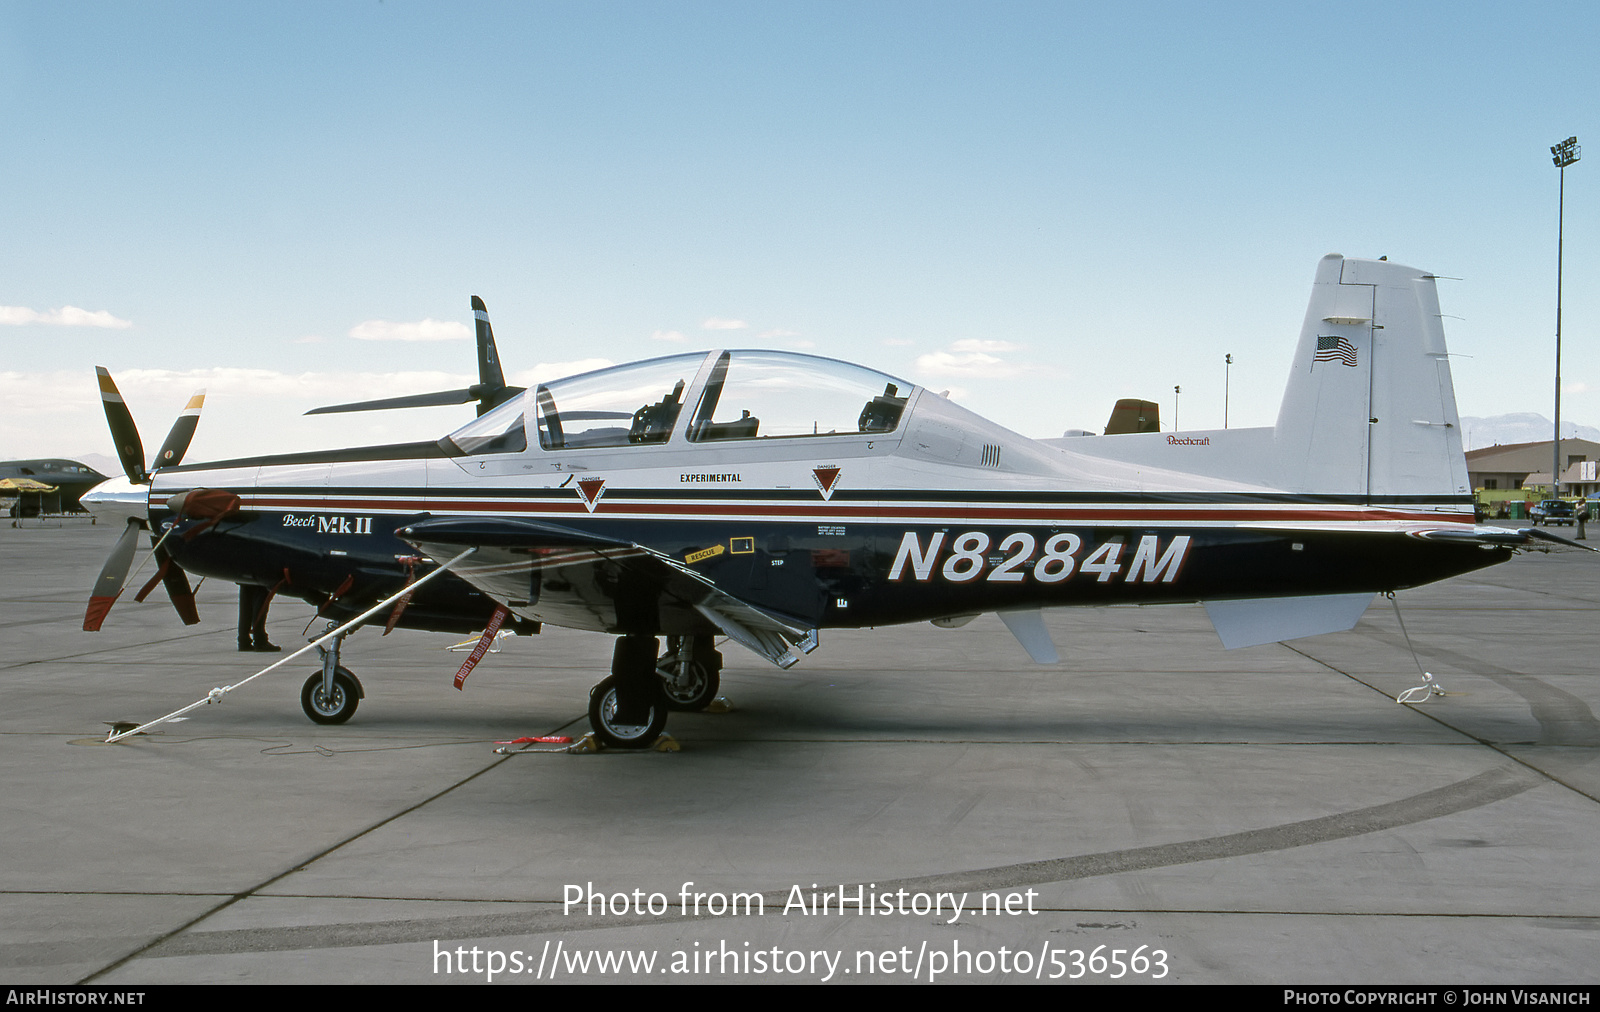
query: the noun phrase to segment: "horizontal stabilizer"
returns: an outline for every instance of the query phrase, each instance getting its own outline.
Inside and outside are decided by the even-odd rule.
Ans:
[[[1425,540],[1477,545],[1512,547],[1521,547],[1526,546],[1533,532],[1528,530],[1511,530],[1493,527],[1475,527],[1473,528],[1450,528],[1417,532],[1416,536]]]
[[[493,407],[523,392],[526,388],[503,386],[489,391],[479,384],[468,388],[320,407],[306,411],[306,415],[452,405],[478,401],[483,406]]]
[[[1357,623],[1375,596],[1370,593],[1211,601],[1204,602],[1207,613],[1225,648],[1232,649],[1348,630]]]
[[[466,403],[475,399],[472,388],[404,396],[319,407],[306,411],[306,415],[449,405]]]
[[[475,320],[479,383],[463,389],[403,396],[320,407],[307,411],[306,415],[451,405],[477,401],[477,415],[482,415],[524,392],[525,388],[506,385],[484,301],[477,296],[472,296],[471,304]]]
[[[1534,550],[1547,551],[1557,550],[1600,551],[1585,545],[1580,545],[1575,542],[1557,535],[1552,532],[1531,527],[1520,532],[1528,535],[1532,539],[1536,539],[1552,546],[1551,548],[1530,545]]]
[[[1595,552],[1600,550],[1586,545],[1582,545],[1549,531],[1536,528],[1509,529],[1497,527],[1478,526],[1470,529],[1442,529],[1417,532],[1416,536],[1428,540],[1498,547],[1506,547],[1545,552],[1566,550]]]

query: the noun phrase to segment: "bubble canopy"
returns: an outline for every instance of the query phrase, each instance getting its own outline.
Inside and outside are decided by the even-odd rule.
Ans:
[[[892,433],[897,427],[914,385],[887,374],[838,360],[787,352],[740,350],[670,356],[603,369],[546,383],[497,408],[440,440],[453,455],[526,451],[525,418],[537,426],[539,447],[549,450],[662,444],[680,436],[697,443]],[[694,405],[686,420],[681,417],[688,404]]]

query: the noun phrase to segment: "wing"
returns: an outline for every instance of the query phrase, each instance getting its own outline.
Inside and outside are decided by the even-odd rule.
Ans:
[[[395,533],[428,555],[448,555],[471,545],[479,550],[455,570],[456,574],[522,617],[561,626],[609,633],[720,632],[784,669],[816,646],[818,633],[809,623],[748,602],[671,555],[648,546],[549,523],[509,518],[441,518],[419,521]]]

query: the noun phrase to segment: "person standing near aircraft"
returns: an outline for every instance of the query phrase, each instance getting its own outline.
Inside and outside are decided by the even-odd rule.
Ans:
[[[269,642],[265,627],[265,622],[273,593],[269,588],[254,584],[241,582],[238,625],[238,650],[242,652],[280,652],[282,648]]]

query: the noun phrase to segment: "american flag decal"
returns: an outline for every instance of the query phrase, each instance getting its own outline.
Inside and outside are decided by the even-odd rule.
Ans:
[[[1340,362],[1346,366],[1353,367],[1357,366],[1357,350],[1346,338],[1338,336],[1318,336],[1314,362]]]

